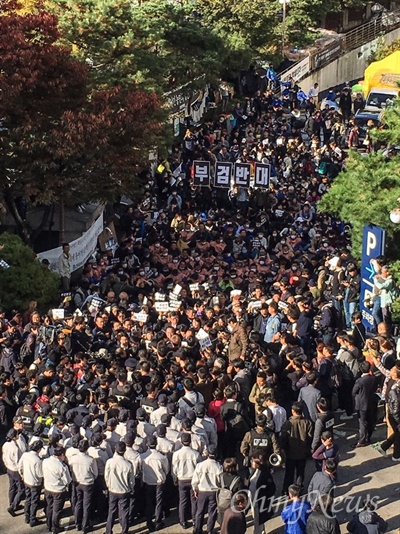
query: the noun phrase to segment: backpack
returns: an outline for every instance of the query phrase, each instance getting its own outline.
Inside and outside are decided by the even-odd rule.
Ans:
[[[25,341],[22,345],[20,349],[20,360],[24,363],[30,363],[30,361],[28,361],[32,359],[32,346],[28,346],[27,341]]]
[[[326,308],[328,309],[330,316],[330,327],[336,330],[342,330],[343,328],[343,319],[341,314],[333,305]]]
[[[226,421],[227,427],[229,429],[232,431],[239,433],[243,433],[247,432],[249,428],[247,422],[243,416],[242,414],[238,413],[232,418]],[[238,412],[240,406],[239,404],[236,400],[233,404],[232,408],[237,412]]]
[[[231,482],[228,488],[221,487],[217,490],[216,499],[218,511],[223,512],[229,508],[231,504],[231,502],[233,495],[233,489],[236,484],[240,479],[240,477],[236,475]]]
[[[342,384],[343,379],[342,370],[342,362],[341,362],[335,358],[331,361],[331,366],[329,383],[329,387],[333,389],[335,389],[339,388]]]
[[[340,377],[340,382],[347,381],[354,381],[354,376],[353,372],[350,368],[346,363],[339,360],[336,360],[334,365],[336,365],[338,373]]]

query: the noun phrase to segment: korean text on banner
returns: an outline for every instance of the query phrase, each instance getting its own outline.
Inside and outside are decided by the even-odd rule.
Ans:
[[[80,237],[70,243],[70,252],[72,272],[73,272],[82,267],[95,250],[97,245],[97,239],[99,235],[103,230],[103,212],[85,233]],[[38,254],[38,259],[40,260],[47,259],[50,263],[50,269],[57,272],[57,263],[62,251],[61,246]]]

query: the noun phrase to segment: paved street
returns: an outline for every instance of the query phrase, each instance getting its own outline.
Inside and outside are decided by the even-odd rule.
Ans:
[[[369,447],[353,451],[350,446],[355,442],[357,423],[355,416],[352,421],[348,421],[337,428],[341,432],[346,431],[346,438],[339,438],[340,452],[339,478],[336,493],[337,516],[341,525],[341,532],[347,532],[346,525],[352,515],[351,511],[346,512],[346,505],[352,509],[368,495],[377,499],[380,514],[388,523],[388,532],[397,534],[400,527],[400,464],[391,461],[391,455],[387,458],[383,458]],[[7,496],[8,487],[6,476],[0,476],[1,501],[0,520],[0,533],[25,534],[29,532],[33,534],[44,534],[48,532],[45,524],[32,529],[24,523],[23,511],[19,511],[16,518],[10,517],[6,510],[8,505]],[[180,534],[191,530],[183,531],[179,525],[171,524],[177,521],[175,510],[167,520],[166,527],[162,532],[166,534]],[[278,513],[274,518],[268,522],[266,532],[270,533],[283,533],[282,524]],[[147,530],[145,524],[137,524],[130,529],[130,534],[146,534]],[[279,493],[282,486],[283,470],[279,468],[274,476]],[[62,523],[71,534],[76,532],[71,518],[65,517]],[[375,439],[383,439],[385,428],[382,423],[377,429]],[[314,471],[313,464],[310,460],[308,465],[306,485]],[[96,526],[93,532],[101,534],[105,531],[104,524]],[[113,534],[119,534],[120,530],[119,526],[115,526]],[[69,504],[65,515],[69,515]],[[252,532],[250,521],[248,532]]]

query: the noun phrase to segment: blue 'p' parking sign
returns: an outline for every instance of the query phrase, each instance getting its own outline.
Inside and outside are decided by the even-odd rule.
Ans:
[[[373,225],[365,225],[363,231],[362,259],[361,270],[360,307],[363,318],[363,323],[367,330],[372,330],[374,326],[374,321],[371,308],[365,304],[372,301],[374,282],[374,277],[376,273],[373,260],[379,256],[384,255],[385,247],[385,230],[379,226]]]

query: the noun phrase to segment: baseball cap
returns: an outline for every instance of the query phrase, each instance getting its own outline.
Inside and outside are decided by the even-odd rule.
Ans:
[[[190,445],[191,443],[191,435],[188,433],[183,433],[181,436],[181,443],[184,445]]]
[[[138,408],[136,412],[136,418],[139,420],[144,420],[146,417],[146,413],[144,409],[142,408]]]
[[[147,444],[149,448],[155,448],[157,444],[157,440],[156,436],[151,435],[146,438]]]
[[[207,448],[208,452],[208,455],[211,456],[216,456],[217,452],[217,447],[214,445],[209,445],[208,450]]]
[[[167,428],[165,424],[159,424],[156,428],[157,436],[161,437],[165,437],[166,433],[166,428]]]
[[[166,406],[168,401],[167,395],[165,394],[160,394],[158,398],[158,404],[161,406]]]

